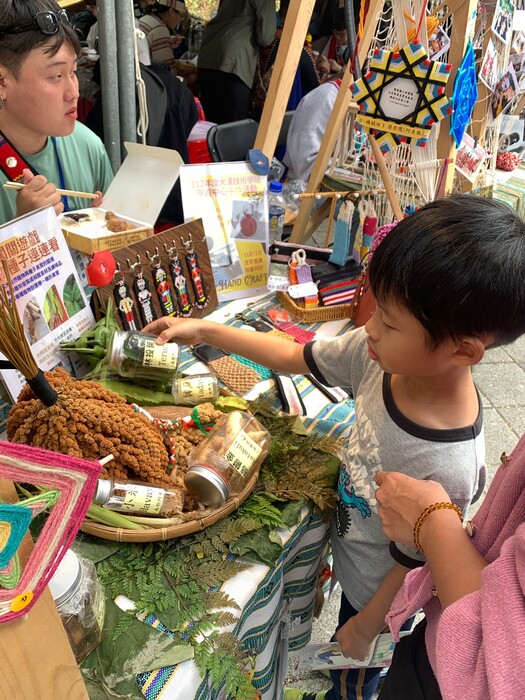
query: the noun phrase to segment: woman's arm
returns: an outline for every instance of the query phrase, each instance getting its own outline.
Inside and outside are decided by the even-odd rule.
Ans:
[[[419,534],[419,540],[432,573],[438,596],[443,607],[447,606],[481,587],[481,575],[487,563],[473,545],[456,512],[450,509],[438,509],[428,515],[422,524]],[[374,479],[379,487],[376,492],[376,497],[379,507],[379,514],[385,534],[392,540],[408,545],[414,545],[414,527],[420,515],[430,505],[441,502],[450,502],[449,496],[439,483],[431,481],[421,481],[399,473],[379,472]]]
[[[226,351],[238,354],[257,363],[280,372],[296,374],[304,374],[310,371],[304,358],[304,350],[302,345],[282,339],[268,333],[253,331],[248,331],[214,322],[201,320],[164,317],[149,324],[144,328],[145,332],[158,335],[157,343],[162,344],[172,339],[183,344],[193,345],[199,343],[206,343]]]

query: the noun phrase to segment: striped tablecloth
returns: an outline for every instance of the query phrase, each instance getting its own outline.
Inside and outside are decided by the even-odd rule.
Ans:
[[[238,638],[242,646],[249,649],[255,661],[252,681],[264,700],[273,700],[281,698],[283,683],[287,670],[288,651],[300,649],[309,642],[314,608],[318,573],[326,555],[327,523],[305,508],[300,523],[292,529],[280,532],[284,550],[273,568],[256,564],[224,583],[222,589],[238,603],[241,612],[232,610],[238,617],[238,622],[230,628]],[[141,674],[137,678],[141,691],[148,700],[227,700],[223,689],[211,690],[206,679],[202,679],[194,663],[191,659],[180,664]]]

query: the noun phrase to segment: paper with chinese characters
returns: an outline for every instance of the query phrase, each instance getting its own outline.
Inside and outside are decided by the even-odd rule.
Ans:
[[[77,339],[83,331],[94,326],[95,321],[53,208],[46,207],[12,221],[0,227],[0,258],[8,261],[18,310],[31,350],[40,369],[49,370],[61,363],[70,372],[72,368],[68,356],[59,349],[59,342]],[[0,375],[12,399],[16,399],[26,381],[17,370],[1,370]]]
[[[202,218],[219,301],[246,297],[266,291],[268,264],[268,229],[267,178],[254,173],[247,162],[224,162],[181,166],[180,178],[185,221],[189,222],[197,218]]]

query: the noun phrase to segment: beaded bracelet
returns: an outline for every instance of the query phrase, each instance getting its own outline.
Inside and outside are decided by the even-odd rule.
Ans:
[[[440,509],[450,509],[455,511],[458,515],[462,523],[463,521],[463,517],[461,509],[457,505],[450,502],[438,502],[427,507],[420,515],[414,526],[413,535],[413,542],[419,554],[425,554],[420,544],[419,537],[420,531],[423,524],[427,517],[433,512]]]

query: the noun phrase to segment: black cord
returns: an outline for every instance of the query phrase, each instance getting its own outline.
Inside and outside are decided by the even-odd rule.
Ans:
[[[348,60],[353,62],[353,75],[356,80],[361,77],[361,70],[358,57],[356,51],[357,36],[355,18],[354,0],[344,0],[344,18],[348,41],[348,50],[349,48]]]

